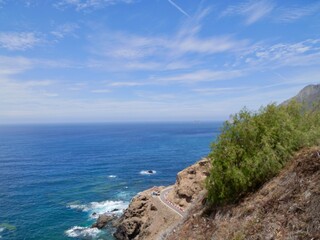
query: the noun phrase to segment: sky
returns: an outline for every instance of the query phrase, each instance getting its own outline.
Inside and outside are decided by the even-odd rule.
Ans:
[[[210,0],[31,0],[0,0],[0,124],[13,123],[71,123],[104,122],[159,121],[219,121],[224,120],[245,106],[252,110],[257,110],[260,106],[275,102],[279,103],[293,96],[306,85],[320,83],[320,1],[312,0],[262,0],[244,1]]]

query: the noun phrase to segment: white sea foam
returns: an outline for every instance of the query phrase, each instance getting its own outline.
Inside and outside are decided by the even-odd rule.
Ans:
[[[108,213],[117,214],[121,214],[126,207],[127,209],[128,203],[121,201],[110,201],[106,200],[108,201],[96,202],[92,202],[88,204],[70,204],[68,207],[72,209],[80,210],[84,212],[88,212],[89,213],[91,218],[96,218],[101,214]],[[97,214],[92,214],[95,213]]]
[[[140,171],[140,174],[145,175],[149,175],[156,174],[156,171],[154,170],[144,170]]]
[[[0,233],[4,231],[5,229],[6,228],[0,227]],[[0,236],[0,240],[2,238],[1,234]]]
[[[101,232],[99,229],[95,228],[82,227],[78,226],[75,226],[70,229],[66,231],[65,230],[65,234],[69,237],[80,238],[89,239],[96,238]]]
[[[116,178],[118,176],[114,175],[110,175],[107,177],[112,178]]]

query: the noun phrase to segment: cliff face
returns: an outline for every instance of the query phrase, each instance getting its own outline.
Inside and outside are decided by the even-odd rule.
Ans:
[[[183,170],[177,174],[177,179],[173,189],[168,195],[168,199],[175,204],[179,206],[183,209],[187,209],[194,201],[197,197],[199,192],[203,190],[205,186],[204,187],[206,177],[209,175],[210,163],[208,159],[205,158]]]
[[[114,235],[117,239],[121,239],[125,240],[130,239],[155,239],[158,234],[164,229],[168,228],[172,224],[179,220],[181,218],[173,212],[160,202],[157,195],[153,195],[153,193],[162,191],[164,187],[156,187],[142,192],[133,198],[129,206],[121,217],[116,224],[117,225],[117,229]]]
[[[208,159],[204,159],[178,173],[176,182],[174,185],[167,188],[161,187],[155,187],[140,193],[132,199],[131,203],[122,216],[115,224],[117,228],[114,236],[118,239],[124,240],[137,239],[152,240],[162,238],[163,234],[182,220],[188,208],[196,199],[204,188],[204,178],[208,175],[209,165]]]
[[[212,239],[217,240],[232,239],[236,240],[255,239],[320,239],[320,147],[301,150],[288,164],[279,175],[261,187],[261,189],[244,199],[238,204],[212,209],[208,209],[200,199],[194,204],[185,219],[168,234],[166,239],[170,240],[187,239],[194,239],[201,240]]]
[[[133,199],[128,208],[116,224],[117,228],[115,235],[116,239],[143,239],[149,240],[159,239],[178,240],[183,239],[202,240],[213,239],[217,240],[230,239],[238,240],[253,239],[320,239],[320,146],[308,149],[304,149],[297,153],[279,175],[261,187],[258,191],[243,199],[240,203],[212,209],[206,206],[206,192],[204,188],[204,181],[210,167],[209,161],[204,159],[178,173],[176,184],[168,188],[161,187],[149,189],[139,194]],[[165,200],[184,210],[182,216],[170,208]],[[169,188],[169,191],[162,200],[158,193],[166,192]]]

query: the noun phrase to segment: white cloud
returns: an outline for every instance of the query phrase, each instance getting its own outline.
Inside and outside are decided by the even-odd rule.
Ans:
[[[109,89],[95,89],[90,91],[93,93],[108,93],[112,91]]]
[[[247,90],[250,88],[246,87],[217,87],[215,88],[199,88],[193,89],[194,92],[207,95],[216,95],[221,94],[232,93]]]
[[[107,84],[112,87],[132,87],[146,85],[146,83],[138,82],[114,82]]]
[[[67,23],[59,26],[53,31],[51,31],[51,34],[58,38],[62,39],[63,38],[67,36],[67,35],[71,35],[75,36],[74,32],[79,28],[79,25],[75,23]]]
[[[89,10],[93,10],[106,7],[112,5],[120,3],[124,3],[128,4],[134,2],[134,0],[62,0],[57,3],[53,5],[57,7],[58,8],[73,7],[78,11],[85,10],[85,11]]]
[[[252,24],[260,20],[268,15],[274,8],[274,4],[271,2],[267,0],[252,0],[236,5],[232,5],[228,7],[225,11],[222,12],[221,16],[227,16],[240,15],[245,17],[245,23],[248,25]]]
[[[310,66],[320,64],[320,39],[310,39],[299,42],[293,43],[279,43],[269,46],[258,44],[252,47],[250,51],[244,54],[245,62],[251,65],[260,66],[265,66],[273,68],[275,67],[292,66]]]
[[[32,68],[33,66],[33,62],[29,59],[22,57],[14,57],[0,56],[0,76],[3,75],[8,75],[17,74],[25,71]]]
[[[0,47],[9,50],[25,50],[30,49],[37,45],[42,43],[43,42],[43,38],[38,34],[34,32],[0,32]]]
[[[157,78],[153,79],[162,82],[178,82],[187,83],[206,82],[210,82],[220,80],[224,80],[236,78],[240,77],[244,75],[245,75],[245,71],[239,70],[218,71],[206,70],[198,70],[200,71],[195,71],[188,73],[179,74],[177,75]]]
[[[128,59],[126,60],[142,59],[154,56],[163,57],[175,55],[178,56],[189,53],[202,54],[213,54],[222,52],[235,51],[246,45],[247,41],[239,41],[226,36],[206,38],[200,38],[196,36],[182,36],[169,38],[153,37],[144,37],[125,34],[109,34],[102,36],[99,44],[94,51],[93,53],[117,59]]]
[[[318,13],[320,10],[320,3],[318,2],[315,3],[306,5],[306,4],[299,6],[288,7],[279,9],[278,14],[278,15],[276,18],[277,21],[284,22],[292,22],[304,17]]]
[[[11,75],[22,73],[31,69],[38,68],[38,69],[43,68],[77,68],[82,67],[81,65],[73,63],[73,62],[62,59],[58,59],[54,60],[46,59],[28,58],[19,56],[12,56],[14,57],[4,56],[0,55],[0,76]]]

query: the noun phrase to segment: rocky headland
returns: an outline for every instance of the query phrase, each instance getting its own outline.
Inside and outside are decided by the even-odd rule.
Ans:
[[[104,223],[111,224],[116,228],[114,235],[116,239],[125,240],[135,239],[152,240],[159,239],[178,240],[182,239],[199,240],[213,239],[217,240],[230,239],[238,240],[251,239],[320,239],[320,147],[301,149],[288,163],[281,173],[262,186],[258,191],[247,196],[238,203],[216,208],[209,207],[206,203],[206,191],[204,187],[204,182],[210,168],[210,163],[207,159],[203,159],[178,173],[176,183],[168,187],[154,187],[138,194],[133,198],[129,206],[120,218],[100,217]],[[180,214],[172,209],[169,205],[182,210]],[[96,225],[94,227],[102,227],[106,225]],[[167,189],[171,190],[162,196]]]
[[[187,214],[188,209],[198,196],[204,189],[204,181],[209,172],[209,159],[203,159],[178,173],[176,183],[172,186],[166,187],[154,187],[138,194],[138,195],[133,198],[129,206],[124,212],[122,216],[116,222],[117,229],[114,235],[117,239],[123,240],[134,239],[160,239],[168,229],[170,229],[181,221]]]
[[[152,240],[159,239],[178,240],[182,239],[199,240],[206,239],[222,240],[226,239],[239,240],[250,239],[254,240],[263,239],[320,239],[320,141],[317,146],[303,149],[296,153],[279,174],[264,184],[256,191],[248,194],[234,204],[213,207],[207,203],[207,192],[205,188],[205,180],[209,174],[211,167],[210,159],[205,158],[190,166],[178,173],[175,184],[168,187],[154,187],[140,193],[135,196],[121,217],[99,215],[98,222],[91,227],[103,228],[110,225],[116,229],[114,235],[116,239],[123,240],[137,239]],[[320,84],[307,86],[295,97],[291,99],[303,104],[306,109],[313,111],[318,111],[320,100]]]
[[[144,239],[148,240],[161,239],[171,229],[184,219],[188,214],[188,210],[201,194],[201,192],[205,192],[204,187],[204,179],[208,176],[210,167],[210,161],[205,158],[188,167],[177,174],[176,182],[174,185],[166,187],[162,186],[151,188],[137,194],[131,201],[128,207],[119,218],[115,215],[105,214],[99,216],[96,223],[91,226],[101,229],[109,226],[115,228],[116,230],[114,234],[115,238],[120,240],[139,239]]]

